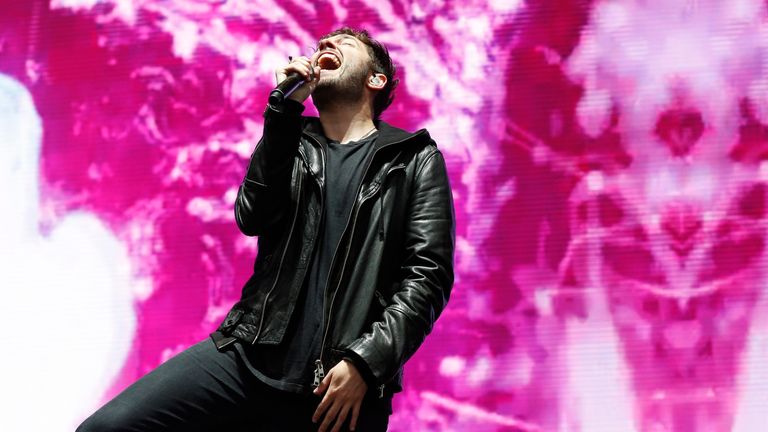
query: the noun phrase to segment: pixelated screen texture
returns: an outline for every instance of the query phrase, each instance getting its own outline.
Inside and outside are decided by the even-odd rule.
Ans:
[[[257,241],[238,233],[232,211],[237,189],[263,125],[261,115],[277,69],[291,56],[310,55],[318,37],[344,24],[366,29],[389,47],[402,80],[395,101],[383,119],[409,130],[427,127],[447,160],[456,209],[456,281],[451,299],[429,338],[405,368],[405,390],[395,397],[390,431],[675,432],[762,432],[768,430],[768,320],[765,287],[768,123],[768,24],[765,3],[757,0],[380,0],[24,0],[0,0],[0,282],[0,344],[3,348],[0,431],[66,431],[108,399],[165,360],[206,336],[218,325],[251,273]]]

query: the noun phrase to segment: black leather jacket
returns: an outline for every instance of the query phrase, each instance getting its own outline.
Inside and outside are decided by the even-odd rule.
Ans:
[[[379,121],[379,133],[372,158],[366,167],[356,200],[332,263],[324,299],[324,328],[320,362],[316,362],[316,374],[323,374],[343,358],[349,358],[362,368],[363,375],[383,393],[385,385],[391,393],[400,390],[403,365],[421,344],[446,305],[453,282],[454,216],[452,199],[444,159],[425,129],[411,134]],[[219,332],[253,344],[279,344],[282,340],[303,284],[319,229],[326,175],[324,150],[318,140],[321,130],[318,119],[302,117],[303,104],[289,103],[279,110],[269,106],[265,112],[264,135],[253,153],[245,179],[239,189],[235,208],[237,224],[244,234],[259,237],[254,273],[243,288],[241,300],[235,304],[219,328]],[[215,339],[220,348],[232,337]]]

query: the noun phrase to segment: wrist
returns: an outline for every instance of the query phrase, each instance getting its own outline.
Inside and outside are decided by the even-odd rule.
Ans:
[[[360,376],[366,383],[371,388],[376,386],[375,378],[373,374],[367,364],[358,356],[353,353],[347,353],[341,360],[351,365],[352,365]]]
[[[268,104],[265,113],[265,118],[270,111],[284,115],[297,117],[301,115],[305,109],[305,107],[301,101],[298,101],[290,97],[284,99],[282,103],[276,104],[277,105]]]

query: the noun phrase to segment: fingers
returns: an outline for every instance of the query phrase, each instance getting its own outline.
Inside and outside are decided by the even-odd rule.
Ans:
[[[321,404],[326,403],[322,408],[318,406],[318,410],[322,410],[318,417],[313,416],[313,422],[322,417],[323,421],[317,432],[325,432],[333,423],[333,429],[329,432],[338,432],[344,424],[351,411],[352,415],[350,425],[350,430],[353,431],[355,430],[361,404],[361,400],[352,401],[334,397],[334,395],[328,394]],[[323,413],[327,408],[327,413]]]
[[[356,424],[359,416],[361,404],[359,401],[358,403],[356,403],[352,409],[352,416],[350,422],[350,431],[355,431],[356,427]]]
[[[332,420],[331,411],[326,412],[329,408],[333,406],[335,401],[333,392],[327,392],[321,401],[312,417],[313,423],[317,423],[322,417],[324,420],[318,432],[322,431],[328,421]]]
[[[327,389],[330,384],[333,371],[331,371],[321,382],[319,385],[313,392],[316,395],[322,395]]]
[[[327,413],[326,413],[320,426],[317,432],[324,432],[328,431],[332,423],[337,419],[337,415],[343,406],[340,402],[335,402],[330,405]]]
[[[351,413],[350,430],[354,430],[359,416],[360,409],[367,387],[358,373],[345,362],[341,362],[333,368],[323,380],[315,391],[316,395],[325,394],[312,417],[312,421],[316,423],[322,419],[322,423],[318,432],[338,432]],[[333,430],[327,429],[333,425]]]
[[[312,414],[312,420],[315,424],[320,419],[333,401],[333,392],[327,392],[316,409],[314,414]],[[319,395],[323,393],[328,386],[327,380],[328,380],[327,375],[325,378],[315,390],[315,394]],[[321,388],[323,390],[318,392]]]
[[[348,415],[350,410],[350,406],[346,403],[339,412],[338,416],[336,416],[336,420],[333,428],[330,432],[339,432],[345,421]]]
[[[293,91],[289,98],[303,103],[313,91],[319,80],[320,68],[314,65],[309,58],[303,56],[301,57],[289,58],[290,62],[283,67],[275,70],[276,83],[279,84],[285,80],[290,73],[297,73],[304,78],[306,84]]]
[[[309,58],[302,56],[300,57],[292,57],[289,63],[276,71],[277,81],[278,84],[293,72],[299,73],[307,81],[312,81],[319,75],[316,71],[316,66],[314,66]]]

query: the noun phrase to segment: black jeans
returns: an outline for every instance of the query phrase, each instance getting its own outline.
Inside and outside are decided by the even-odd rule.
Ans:
[[[83,422],[76,432],[126,431],[146,432],[161,431],[222,431],[226,432],[297,431],[316,431],[318,425],[311,423],[311,417],[321,398],[313,395],[301,395],[279,391],[262,383],[247,369],[234,348],[219,352],[211,340],[206,339],[177,355],[134,383]],[[391,408],[391,398],[378,399],[374,393],[369,391],[362,404],[356,430],[362,432],[386,431]]]

